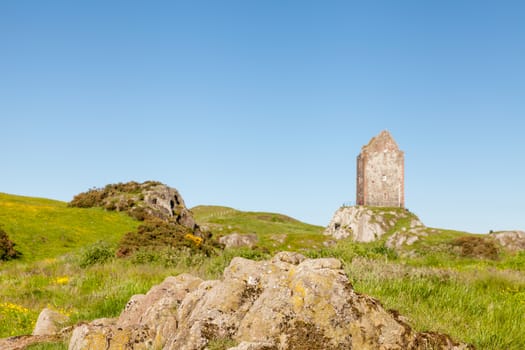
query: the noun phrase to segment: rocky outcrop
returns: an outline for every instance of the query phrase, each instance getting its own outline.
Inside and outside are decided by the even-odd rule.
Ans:
[[[194,253],[201,253],[209,256],[215,253],[216,249],[220,249],[221,245],[213,238],[211,233],[201,229],[194,219],[191,211],[187,209],[181,196],[177,190],[159,182],[147,181],[143,183],[132,182],[107,185],[103,188],[96,188],[76,195],[69,205],[73,207],[85,208],[92,207],[101,207],[107,210],[122,211],[127,213],[132,217],[142,222],[135,231],[128,232],[121,238],[116,254],[119,258],[130,256],[141,250],[178,249],[188,250]]]
[[[364,349],[470,349],[468,345],[453,342],[448,336],[432,333],[419,333],[410,328],[399,315],[385,310],[377,300],[355,292],[345,274],[340,261],[332,258],[308,259],[297,253],[282,252],[276,255],[272,260],[259,262],[235,257],[226,269],[221,280],[204,281],[186,274],[168,278],[145,295],[134,296],[118,319],[94,321],[77,327],[74,331],[68,350],[129,349],[200,350],[220,344],[238,344],[230,346],[230,350],[278,350],[307,349],[311,350]]]
[[[198,227],[191,213],[186,207],[183,199],[179,192],[175,189],[156,181],[148,181],[141,183],[133,182],[110,184],[102,188],[95,188],[75,196],[69,205],[76,207],[102,207],[108,210],[123,211],[127,212],[132,216],[140,220],[150,217],[153,217],[178,224],[195,231]]]
[[[223,244],[227,248],[234,248],[245,247],[252,248],[258,243],[258,238],[256,234],[243,234],[233,233],[219,238],[219,243]]]
[[[525,250],[525,231],[503,231],[499,232],[491,233],[487,236],[495,241],[502,247],[506,250],[511,252],[515,252]]]
[[[148,181],[141,183],[132,181],[125,183],[111,184],[101,188],[95,188],[77,195],[73,199],[69,204],[70,206],[83,208],[96,207],[102,207],[108,210],[125,211],[130,215],[140,220],[150,217],[154,217],[162,220],[176,223],[193,230],[198,229],[192,214],[187,208],[179,192],[175,189],[156,181]]]
[[[370,242],[378,239],[386,233],[397,227],[401,231],[410,231],[416,233],[420,233],[425,227],[421,221],[414,215],[404,209],[394,208],[372,208],[364,206],[351,206],[349,207],[342,207],[336,211],[324,233],[336,239],[351,238],[355,241],[360,242]]]

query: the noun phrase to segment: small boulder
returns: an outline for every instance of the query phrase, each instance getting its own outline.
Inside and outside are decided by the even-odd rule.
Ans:
[[[46,308],[41,311],[38,318],[34,329],[31,335],[38,336],[42,336],[55,335],[60,333],[60,331],[69,319],[69,317],[59,312]]]
[[[258,238],[256,234],[243,234],[233,233],[219,238],[219,242],[225,245],[225,248],[234,248],[245,247],[252,248],[258,243]]]

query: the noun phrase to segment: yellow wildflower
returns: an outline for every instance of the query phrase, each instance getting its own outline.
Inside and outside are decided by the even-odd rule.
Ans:
[[[201,245],[203,241],[204,240],[200,237],[196,236],[192,234],[186,234],[184,237],[184,238],[193,242],[197,247]]]
[[[57,277],[55,280],[55,283],[59,285],[63,285],[68,284],[69,281],[69,277],[65,276],[61,277]]]

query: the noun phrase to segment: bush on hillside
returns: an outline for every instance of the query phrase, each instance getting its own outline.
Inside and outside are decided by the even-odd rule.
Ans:
[[[485,238],[472,236],[465,236],[457,238],[452,241],[452,245],[458,250],[460,255],[464,257],[487,259],[497,260],[499,256],[497,247],[494,241]]]
[[[0,261],[5,261],[17,258],[21,256],[20,252],[13,247],[15,247],[15,243],[10,240],[6,232],[0,227]]]
[[[93,265],[98,264],[102,264],[107,262],[115,256],[115,252],[113,248],[107,243],[103,241],[100,241],[88,247],[83,251],[81,255],[79,264],[81,268],[86,268]]]
[[[208,256],[212,254],[214,247],[219,244],[211,238],[211,233],[203,232],[194,222],[189,212],[178,213],[173,217],[165,215],[158,209],[144,202],[147,191],[163,184],[155,181],[147,181],[142,183],[132,182],[112,184],[107,185],[103,188],[95,188],[86,192],[76,195],[68,206],[85,208],[92,207],[101,207],[110,211],[122,211],[142,223],[135,232],[129,232],[122,238],[117,251],[117,257],[128,257],[140,251],[143,256],[136,259],[141,260],[150,259],[148,251],[152,249],[169,248],[186,248],[192,251],[204,254]],[[172,201],[172,210],[176,204]]]
[[[197,253],[203,253],[208,256],[213,254],[214,250],[210,240],[206,240],[199,236],[196,236],[192,230],[184,226],[172,222],[168,222],[155,218],[149,218],[138,227],[137,231],[127,233],[121,240],[117,253],[117,257],[125,257],[130,256],[144,248],[173,248],[188,249]]]
[[[98,206],[101,206],[104,200],[107,196],[107,192],[101,189],[94,189],[75,195],[73,199],[69,204],[69,206],[73,207],[86,208],[90,208]]]
[[[135,200],[128,198],[131,195],[139,195],[139,198],[143,199],[140,195],[142,191],[162,183],[154,181],[147,181],[143,184],[133,181],[125,183],[109,184],[102,188],[94,188],[85,192],[76,195],[68,205],[72,207],[88,208],[95,207],[103,207],[108,210],[127,211],[134,206]],[[115,198],[115,200],[110,202],[105,201],[109,198]]]

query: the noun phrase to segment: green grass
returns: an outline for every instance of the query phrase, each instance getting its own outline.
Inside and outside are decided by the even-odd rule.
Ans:
[[[147,292],[153,285],[161,282],[166,276],[179,274],[186,269],[149,264],[133,264],[130,260],[114,259],[103,264],[96,264],[84,269],[80,268],[79,257],[70,256],[65,258],[53,260],[49,259],[38,263],[23,263],[11,264],[0,271],[0,337],[32,333],[39,312],[44,308],[48,307],[69,316],[71,324],[84,320],[90,320],[103,317],[113,317],[118,316],[129,299],[133,295]]]
[[[208,227],[217,238],[234,232],[241,234],[256,233],[259,239],[258,247],[272,252],[284,250],[289,250],[300,251],[313,248],[321,248],[324,242],[328,240],[328,236],[323,236],[324,227],[304,223],[290,217],[280,214],[261,212],[245,212],[226,207],[214,206],[198,206],[191,209],[196,220],[201,226]]]
[[[67,350],[68,348],[68,344],[63,342],[56,342],[54,343],[48,343],[36,344],[26,347],[25,350]]]
[[[386,308],[399,310],[417,331],[436,331],[450,334],[455,339],[470,342],[480,349],[503,349],[516,350],[525,348],[525,334],[522,330],[525,319],[525,252],[515,254],[501,253],[499,259],[489,260],[461,257],[450,249],[450,242],[468,233],[427,228],[428,235],[403,251],[415,254],[399,254],[384,245],[385,240],[362,244],[344,240],[331,247],[324,247],[323,227],[305,224],[284,215],[268,213],[244,212],[225,207],[200,206],[192,209],[199,224],[209,227],[215,235],[224,235],[232,232],[257,234],[260,238],[259,249],[243,249],[227,250],[216,256],[208,257],[168,249],[151,252],[145,251],[129,259],[108,258],[89,260],[90,255],[100,253],[95,247],[112,250],[122,234],[137,227],[137,223],[126,216],[97,209],[72,209],[61,202],[0,194],[0,222],[24,255],[23,260],[0,264],[0,337],[31,333],[38,314],[43,308],[48,307],[68,315],[70,324],[102,317],[118,317],[131,295],[145,292],[168,276],[187,272],[205,279],[218,279],[233,257],[238,256],[254,259],[266,259],[279,250],[297,250],[310,257],[335,257],[342,260],[349,278],[357,291],[378,298]],[[68,348],[64,343],[34,345],[31,350],[54,350]],[[227,339],[217,339],[213,346],[220,349],[234,344]],[[31,237],[45,237],[32,245]],[[95,243],[102,240],[108,243]]]
[[[36,261],[48,258],[53,258],[101,240],[111,243],[116,243],[127,232],[135,230],[139,223],[123,213],[107,212],[99,208],[87,209],[71,208],[67,207],[67,203],[53,200],[10,195],[0,193],[0,223],[11,239],[16,245],[16,249],[22,252],[22,261]]]
[[[376,260],[354,259],[353,263],[346,265],[346,270],[351,278],[356,290],[377,297],[386,308],[396,309],[409,319],[412,326],[421,331],[436,331],[449,334],[454,338],[472,343],[479,349],[525,349],[525,336],[522,331],[525,320],[525,275],[506,270],[482,270],[460,271],[449,269],[412,267],[402,264]]]

